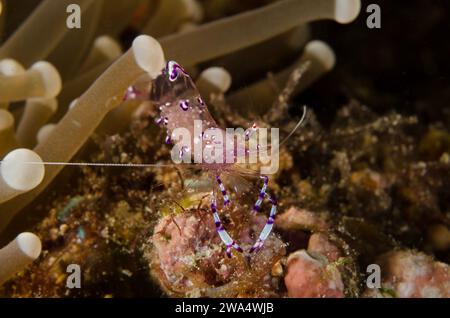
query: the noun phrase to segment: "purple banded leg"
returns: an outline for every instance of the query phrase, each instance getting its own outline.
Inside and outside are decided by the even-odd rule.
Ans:
[[[164,117],[160,116],[162,117],[157,118],[155,121],[157,125],[159,125],[163,124],[167,126],[168,122],[168,117]]]
[[[259,193],[258,198],[255,204],[254,205],[252,212],[254,214],[259,211],[261,205],[265,197],[269,179],[267,176],[261,176],[262,179],[264,179],[264,183]]]
[[[277,210],[277,202],[275,198],[271,196],[270,195],[269,201],[272,205],[269,217],[265,225],[260,234],[258,239],[251,249],[250,248],[250,253],[255,252],[257,252],[262,248],[265,241],[271,232],[272,230],[275,219],[275,217]]]
[[[182,160],[185,154],[190,152],[190,148],[187,146],[183,145],[183,147],[182,145],[179,151],[179,159]]]
[[[220,219],[218,214],[216,205],[215,200],[211,203],[211,208],[213,215],[215,223],[216,229],[222,241],[226,246],[226,253],[228,257],[231,257],[231,249],[233,248],[239,252],[243,252],[242,248],[232,239],[223,226]]]
[[[197,101],[200,106],[205,106],[205,104],[202,98],[203,97],[198,96],[200,97],[197,97]]]
[[[217,183],[218,182],[220,190],[223,196],[224,200],[224,205],[228,205],[230,202],[230,200],[225,188],[221,180],[217,174],[216,179]]]

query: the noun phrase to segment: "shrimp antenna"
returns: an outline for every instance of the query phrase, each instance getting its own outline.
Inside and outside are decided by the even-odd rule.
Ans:
[[[307,112],[307,108],[304,104],[303,109],[303,113],[301,118],[296,125],[286,137],[279,143],[277,147],[271,148],[271,149],[275,150],[279,150],[282,145],[286,143],[291,136],[295,133],[297,129],[301,127],[301,126],[304,122],[306,118]],[[248,151],[247,154],[259,153],[257,152],[260,150],[257,150],[253,151]],[[267,146],[270,147],[272,146]]]
[[[307,107],[305,106],[303,106],[303,113],[301,118],[294,128],[292,130],[283,140],[279,145],[279,147],[286,143],[289,138],[294,134],[299,127],[303,124],[307,114]]]

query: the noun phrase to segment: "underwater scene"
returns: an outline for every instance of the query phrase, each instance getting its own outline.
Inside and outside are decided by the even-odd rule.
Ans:
[[[450,2],[435,0],[77,0],[0,0],[0,298],[446,298],[450,297]]]

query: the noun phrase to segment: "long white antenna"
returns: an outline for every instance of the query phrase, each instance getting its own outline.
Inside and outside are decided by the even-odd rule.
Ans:
[[[303,113],[301,118],[299,121],[289,134],[283,140],[279,145],[279,147],[283,145],[295,132],[303,123],[306,117],[307,111],[307,110],[306,106],[303,106]]]
[[[29,165],[38,164],[50,165],[57,166],[55,165],[74,166],[82,166],[103,167],[126,167],[135,168],[158,167],[172,167],[175,165],[173,164],[149,164],[119,163],[100,163],[78,162],[37,162],[27,161],[29,162],[24,162],[21,164],[31,164]]]
[[[181,166],[178,164],[150,164],[142,163],[144,164],[128,163],[103,163],[97,162],[99,163],[85,162],[54,162],[30,161],[26,161],[21,164],[28,164],[32,165],[34,164],[38,165],[61,166],[79,166],[102,167],[126,167],[133,168],[168,167]],[[305,118],[306,118],[307,110],[306,106],[303,106],[303,113],[301,118],[294,128],[292,130],[283,140],[278,146],[277,149],[287,142],[288,140],[304,122]]]

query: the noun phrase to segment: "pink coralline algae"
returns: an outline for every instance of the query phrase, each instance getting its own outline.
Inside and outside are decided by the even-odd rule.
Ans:
[[[282,242],[274,236],[270,236],[264,249],[259,254],[248,254],[254,257],[250,259],[239,253],[233,258],[223,257],[223,251],[220,238],[217,236],[212,216],[207,211],[197,210],[193,212],[187,212],[174,216],[167,216],[162,218],[155,228],[152,240],[154,248],[149,252],[147,259],[151,262],[152,275],[167,293],[174,296],[239,296],[258,295],[268,296],[273,295],[274,287],[271,282],[270,275],[271,267],[284,255],[284,247]],[[234,233],[244,247],[252,246],[254,240],[254,236],[265,223],[265,217],[257,216],[247,224]],[[252,267],[253,263],[258,265]]]
[[[300,209],[295,207],[292,207],[282,214],[278,216],[276,226],[281,229],[286,231],[295,230],[299,230],[322,231],[327,230],[330,226],[327,214],[323,213],[315,213],[304,209]]]
[[[338,247],[329,240],[325,234],[321,233],[315,233],[310,236],[308,247],[308,251],[312,252],[319,253],[327,258],[331,262],[335,262],[341,257],[341,253]]]
[[[303,231],[306,233],[311,233],[308,240],[307,250],[301,249],[291,253],[287,259],[286,265],[287,269],[284,281],[287,291],[287,296],[295,298],[323,298],[327,297],[332,298],[340,298],[345,296],[345,289],[341,261],[345,259],[342,252],[336,243],[331,240],[328,233],[331,233],[331,225],[329,217],[326,213],[317,213],[294,207],[290,207],[287,211],[281,214],[277,220],[277,228],[284,232],[293,232]]]
[[[344,283],[341,272],[342,268],[338,263],[343,259],[341,250],[323,233],[315,233],[310,236],[307,250],[299,250],[289,255],[287,262],[287,273],[284,279],[288,296],[297,298],[312,297],[319,297],[340,298],[345,296],[344,291]]]
[[[220,239],[216,234],[213,219],[205,217],[202,223],[197,216],[193,214],[188,216],[187,214],[173,217],[165,217],[157,225],[153,236],[154,252],[159,262],[158,270],[162,271],[158,276],[165,287],[182,292],[188,290],[194,286],[200,286],[204,287],[210,284],[222,282],[229,279],[230,271],[224,261],[222,250],[220,247]]]
[[[368,289],[365,293],[365,297],[389,297],[412,298],[446,298],[450,297],[450,268],[447,264],[433,260],[433,258],[422,253],[409,250],[403,250],[401,251],[392,251],[380,256],[377,262],[380,266],[382,279],[381,288],[377,289]]]

